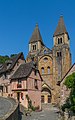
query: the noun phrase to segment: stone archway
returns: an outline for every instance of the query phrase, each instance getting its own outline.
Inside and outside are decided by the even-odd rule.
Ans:
[[[51,90],[49,88],[45,87],[43,89],[42,87],[41,96],[41,102],[44,103],[51,103],[51,97],[52,99]]]

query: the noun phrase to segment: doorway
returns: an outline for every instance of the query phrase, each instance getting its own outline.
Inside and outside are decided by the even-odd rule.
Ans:
[[[51,103],[51,92],[48,88],[44,88],[42,89],[41,102],[44,103]]]
[[[17,99],[20,103],[20,92],[17,92]]]

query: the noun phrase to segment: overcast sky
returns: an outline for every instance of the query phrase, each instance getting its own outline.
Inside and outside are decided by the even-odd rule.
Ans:
[[[45,45],[51,49],[52,49],[53,45],[53,34],[55,30],[58,23],[58,21],[61,15],[63,15],[66,27],[70,37],[70,42],[72,57],[72,63],[74,63],[75,61],[75,0],[0,0],[0,55],[8,55],[18,53],[22,51],[24,54],[26,59],[26,56],[28,52],[28,43],[32,34],[33,31],[35,27],[35,24],[38,23],[41,34],[43,40]]]

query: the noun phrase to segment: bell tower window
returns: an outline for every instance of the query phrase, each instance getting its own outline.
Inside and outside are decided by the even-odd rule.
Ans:
[[[58,44],[61,44],[62,42],[62,38],[58,38]]]
[[[57,52],[57,57],[61,57],[62,56],[61,52]]]
[[[36,45],[33,45],[33,50],[36,50]]]

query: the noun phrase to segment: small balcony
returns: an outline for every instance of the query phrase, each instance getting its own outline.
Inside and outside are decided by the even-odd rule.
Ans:
[[[17,88],[22,88],[22,85],[21,84],[17,84]]]

